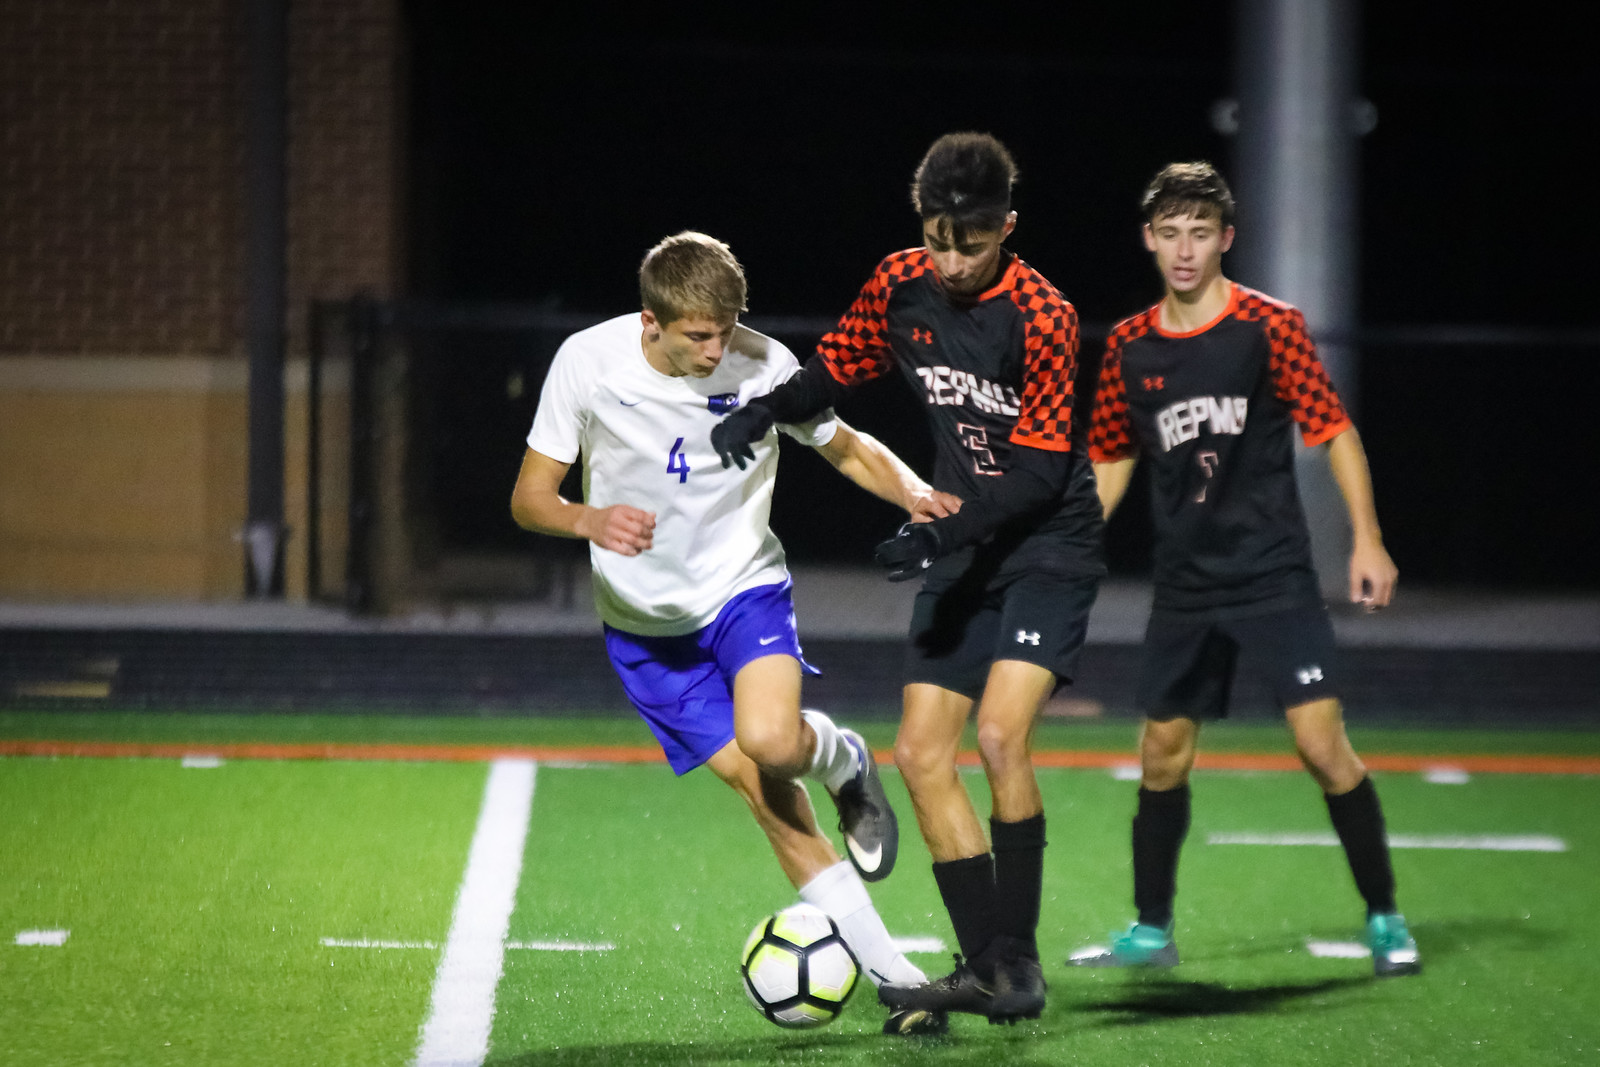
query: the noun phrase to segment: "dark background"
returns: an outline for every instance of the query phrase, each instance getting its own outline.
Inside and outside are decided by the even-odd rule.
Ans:
[[[752,324],[772,316],[835,319],[884,253],[919,242],[906,188],[926,145],[950,129],[986,129],[1009,145],[1021,169],[1013,249],[1048,276],[1077,307],[1086,329],[1082,363],[1093,372],[1098,331],[1161,295],[1138,233],[1137,197],[1149,175],[1171,159],[1208,158],[1229,169],[1232,143],[1210,126],[1211,104],[1232,93],[1236,28],[1230,5],[795,5],[797,15],[691,3],[625,15],[607,4],[551,15],[542,5],[486,6],[411,2],[410,293],[417,300],[531,304],[596,320],[638,307],[635,271],[641,253],[667,233],[694,227],[728,241],[748,269]],[[1508,342],[1446,345],[1381,340],[1363,346],[1359,380],[1337,383],[1359,413],[1389,546],[1409,583],[1600,589],[1593,509],[1598,318],[1590,292],[1597,244],[1587,235],[1598,79],[1577,12],[1526,6],[1485,15],[1442,4],[1373,4],[1362,16],[1359,91],[1377,106],[1378,127],[1360,142],[1360,316],[1365,327],[1494,326]],[[562,550],[512,528],[505,509],[546,362],[561,334],[475,331],[430,336],[417,345],[417,477],[441,550]],[[773,521],[795,560],[862,562],[897,514],[848,487],[805,450],[787,449]],[[857,393],[840,413],[919,463],[928,456],[916,406],[898,382],[884,381]],[[1137,488],[1110,531],[1113,571],[1140,573],[1149,542]],[[803,359],[816,336],[803,330],[779,334]]]

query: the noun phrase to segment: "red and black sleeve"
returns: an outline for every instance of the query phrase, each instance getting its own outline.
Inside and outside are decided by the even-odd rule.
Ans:
[[[1132,333],[1129,323],[1119,324],[1108,337],[1106,351],[1101,364],[1089,434],[1089,453],[1091,461],[1097,463],[1114,462],[1134,454],[1136,450],[1128,407],[1126,388],[1122,373],[1122,346]]]
[[[1325,370],[1317,355],[1303,313],[1297,308],[1285,306],[1272,310],[1263,321],[1271,354],[1269,366],[1276,394],[1289,407],[1292,417],[1299,423],[1302,437],[1306,445],[1317,445],[1327,441],[1351,427],[1352,423]]]
[[[1010,296],[1023,315],[1026,358],[1020,413],[1010,438],[1013,443],[1049,451],[1070,451],[1074,386],[1079,345],[1079,325],[1076,310],[1038,273],[1027,267],[1020,272]]]
[[[823,336],[818,345],[816,355],[839,382],[852,387],[877,378],[891,369],[894,361],[888,330],[888,304],[896,285],[928,271],[929,262],[924,249],[910,249],[887,256],[879,265],[834,329]]]

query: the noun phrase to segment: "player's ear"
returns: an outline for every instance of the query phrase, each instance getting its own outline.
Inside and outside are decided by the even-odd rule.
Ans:
[[[1142,225],[1142,233],[1145,246],[1148,251],[1155,252],[1157,247],[1155,238],[1150,224],[1147,222]],[[1231,228],[1226,240],[1231,241]]]
[[[661,328],[660,322],[654,312],[645,308],[641,313],[641,323],[646,334],[653,341],[659,339]]]
[[[1235,234],[1235,228],[1229,224],[1224,230],[1221,236],[1220,245],[1220,251],[1225,252],[1229,251],[1233,242]]]
[[[1013,210],[1007,214],[1002,230],[1002,241],[1009,237],[1013,232],[1016,226],[1018,218],[1017,212]]]

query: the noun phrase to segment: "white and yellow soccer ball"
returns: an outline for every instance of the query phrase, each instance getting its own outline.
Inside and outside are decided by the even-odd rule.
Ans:
[[[760,921],[746,941],[740,962],[745,990],[753,1005],[768,1019],[782,1027],[798,1029],[821,1026],[838,1017],[860,978],[858,964],[833,920],[816,906],[803,903],[788,907]]]

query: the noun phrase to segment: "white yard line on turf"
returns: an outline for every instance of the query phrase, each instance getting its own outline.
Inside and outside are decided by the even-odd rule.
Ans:
[[[1358,942],[1342,941],[1330,941],[1307,939],[1305,943],[1311,955],[1321,958],[1370,958],[1371,952],[1369,947]]]
[[[579,942],[558,940],[509,941],[503,946],[507,950],[573,952],[602,952],[614,950],[615,944],[608,942]],[[432,950],[440,947],[437,942],[424,940],[416,941],[372,939],[343,939],[326,937],[320,939],[321,946],[335,948],[384,949],[421,949]]]
[[[521,870],[535,781],[535,763],[525,759],[502,759],[491,762],[484,797],[446,943],[435,980],[429,1016],[422,1029],[421,1040],[414,1064],[418,1067],[478,1067],[487,1055],[497,985],[502,973],[506,935]]]
[[[1397,834],[1388,836],[1391,849],[1426,849],[1504,851],[1561,852],[1568,851],[1564,839],[1546,835],[1415,835]],[[1208,835],[1207,844],[1218,845],[1310,846],[1335,847],[1341,843],[1333,832],[1309,832],[1305,833],[1213,833]]]
[[[14,944],[20,946],[30,946],[59,947],[65,944],[70,932],[65,929],[37,929],[20,931],[15,935]]]

